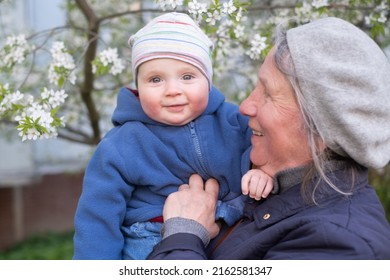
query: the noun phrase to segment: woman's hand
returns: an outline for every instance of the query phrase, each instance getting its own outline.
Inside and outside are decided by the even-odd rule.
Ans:
[[[197,174],[193,174],[189,180],[189,184],[185,184],[180,186],[178,191],[169,195],[165,203],[163,213],[164,220],[168,220],[169,218],[180,217],[194,220],[204,226],[208,232],[211,238],[216,237],[219,232],[219,227],[215,220],[215,214],[217,203],[219,189],[219,185],[215,179],[208,179],[205,184],[202,178]]]

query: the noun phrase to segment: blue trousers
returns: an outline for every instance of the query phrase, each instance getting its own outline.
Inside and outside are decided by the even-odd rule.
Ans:
[[[128,227],[122,227],[122,231],[124,235],[125,241],[124,248],[122,252],[122,259],[131,260],[145,260],[152,250],[155,245],[161,241],[161,237],[160,233],[162,225],[162,223],[156,222],[137,222]]]

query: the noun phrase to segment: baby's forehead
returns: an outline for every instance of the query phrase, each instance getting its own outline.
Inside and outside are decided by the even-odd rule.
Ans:
[[[188,71],[193,72],[197,72],[202,73],[202,72],[199,68],[192,64],[187,62],[172,58],[156,58],[143,62],[138,68],[138,74],[141,74],[146,71],[150,72],[161,73],[165,73],[177,71],[184,72]]]

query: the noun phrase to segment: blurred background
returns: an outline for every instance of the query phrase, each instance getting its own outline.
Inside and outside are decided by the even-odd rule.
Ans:
[[[73,218],[78,198],[81,192],[81,184],[84,168],[92,150],[92,146],[65,140],[60,138],[37,141],[28,141],[22,142],[15,132],[7,127],[1,127],[0,133],[0,259],[70,259],[73,252],[71,237],[73,233]],[[66,22],[65,8],[61,8],[65,1],[57,0],[44,1],[40,0],[18,0],[16,1],[0,1],[0,19],[1,23],[0,44],[2,48],[6,37],[11,28],[15,32],[39,32],[59,26],[63,26]]]
[[[83,171],[96,145],[111,126],[110,115],[115,105],[115,96],[120,86],[131,83],[131,74],[127,68],[119,75],[99,77],[83,64],[88,59],[92,60],[96,55],[97,51],[109,47],[117,47],[121,55],[129,62],[129,51],[126,45],[128,37],[154,15],[162,12],[162,6],[153,1],[139,1],[23,0],[1,0],[0,5],[0,48],[4,47],[6,38],[11,34],[24,33],[37,47],[24,67],[24,71],[14,69],[10,76],[0,75],[2,84],[7,79],[21,80],[16,87],[35,92],[46,83],[47,57],[38,55],[38,51],[49,54],[48,43],[58,40],[72,42],[70,53],[76,57],[75,64],[83,69],[77,73],[77,84],[61,86],[67,90],[71,101],[63,108],[68,117],[66,126],[56,138],[32,141],[22,141],[12,122],[0,119],[0,259],[71,259],[73,252],[73,219],[82,185]],[[266,32],[273,27],[267,19],[277,18],[301,15],[306,20],[328,13],[341,14],[363,29],[367,30],[388,54],[390,40],[388,14],[390,1],[323,1],[329,6],[315,6],[319,1],[287,1],[249,1],[252,5],[247,14],[247,26],[251,27],[251,32]],[[244,52],[235,45],[236,51],[230,52],[232,63],[222,63],[229,56],[222,51],[217,58],[215,85],[226,93],[228,100],[239,103],[253,87],[254,77],[261,57],[241,57],[236,54]],[[380,170],[370,170],[370,181],[377,191],[390,221],[390,165]],[[367,17],[374,19],[375,11],[379,16],[375,19],[382,25],[378,26],[372,21],[367,23]],[[247,33],[246,44],[249,49],[251,34]],[[263,18],[260,23],[250,18]],[[169,3],[184,1],[158,1]],[[386,21],[382,22],[380,16],[384,16]],[[208,32],[218,33],[211,28]]]

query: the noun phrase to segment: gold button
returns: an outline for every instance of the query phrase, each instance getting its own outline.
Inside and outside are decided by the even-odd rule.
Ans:
[[[264,214],[263,219],[266,220],[270,218],[272,216],[268,213],[266,214]]]

